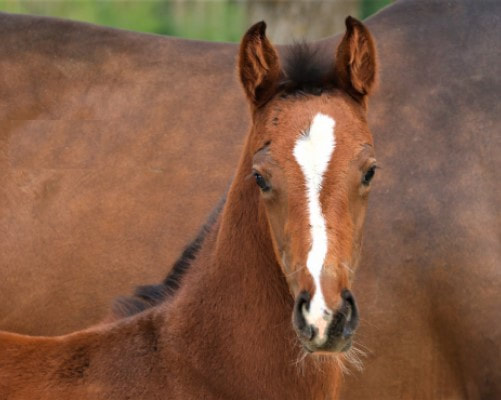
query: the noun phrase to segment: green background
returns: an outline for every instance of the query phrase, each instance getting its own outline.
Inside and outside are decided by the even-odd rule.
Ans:
[[[169,1],[163,0],[11,0],[0,0],[0,10],[7,12],[40,15],[64,18],[88,22],[136,31],[215,41],[225,41],[238,42],[242,34],[249,24],[246,18],[246,12],[249,5],[248,1],[222,0]],[[365,18],[391,2],[391,0],[350,0],[359,10],[358,18]],[[283,6],[284,2],[276,1]],[[335,1],[347,1],[345,0],[331,0]]]

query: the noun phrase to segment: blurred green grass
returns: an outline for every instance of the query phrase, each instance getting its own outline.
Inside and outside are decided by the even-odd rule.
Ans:
[[[232,0],[190,0],[186,1],[152,0],[0,0],[0,11],[56,17],[81,21],[130,30],[204,40],[238,42],[243,32],[249,23],[246,18],[248,2]],[[391,0],[351,0],[358,3],[359,18],[365,18],[391,2]]]

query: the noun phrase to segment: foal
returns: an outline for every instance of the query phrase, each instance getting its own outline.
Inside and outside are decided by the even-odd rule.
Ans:
[[[252,123],[237,170],[223,209],[201,246],[197,257],[172,300],[123,320],[57,338],[31,337],[6,333],[0,333],[0,399],[324,399],[337,397],[340,377],[338,360],[349,347],[358,319],[356,303],[350,291],[351,275],[359,261],[362,228],[370,183],[376,169],[372,141],[365,119],[367,97],[375,83],[375,52],[371,35],[360,22],[348,17],[347,30],[332,65],[307,46],[294,46],[282,69],[276,51],[265,36],[265,24],[261,22],[251,27],[242,40],[239,57],[239,74],[250,105]],[[304,352],[309,353],[299,369],[295,362]],[[319,364],[316,353],[324,353],[329,356]]]

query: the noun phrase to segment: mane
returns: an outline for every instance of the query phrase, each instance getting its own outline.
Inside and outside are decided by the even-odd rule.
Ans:
[[[303,42],[299,42],[287,47],[284,54],[283,61],[284,80],[280,83],[283,90],[283,95],[298,94],[309,94],[320,95],[323,91],[333,87],[334,77],[334,70],[333,61],[330,57],[325,56],[326,52],[321,47]]]
[[[158,305],[167,299],[175,295],[181,284],[183,277],[189,269],[196,258],[203,244],[206,237],[216,222],[225,202],[225,195],[212,212],[206,222],[199,231],[195,239],[186,246],[181,254],[162,283],[158,284],[137,286],[132,296],[121,296],[115,299],[112,305],[112,317],[115,319],[125,318],[139,313],[145,310]]]

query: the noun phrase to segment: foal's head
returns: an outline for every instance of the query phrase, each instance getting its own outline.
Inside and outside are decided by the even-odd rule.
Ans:
[[[276,51],[265,35],[266,24],[262,22],[251,27],[242,40],[239,59],[239,75],[251,106],[252,128],[247,144],[247,150],[251,152],[255,189],[260,192],[260,200],[266,212],[275,255],[295,299],[293,325],[304,347],[309,351],[343,351],[348,349],[358,321],[358,314],[355,299],[350,290],[352,275],[358,264],[366,205],[376,166],[372,138],[366,122],[367,97],[373,88],[376,79],[375,50],[371,35],[362,23],[350,17],[346,21],[347,30],[336,52],[335,62],[305,45],[297,45],[292,48],[282,68]]]

